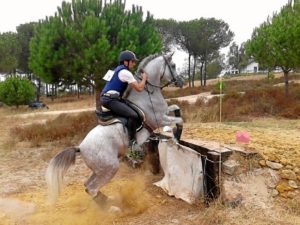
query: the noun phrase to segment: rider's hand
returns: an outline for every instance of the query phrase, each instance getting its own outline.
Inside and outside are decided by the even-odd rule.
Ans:
[[[147,80],[148,79],[148,75],[144,72],[143,71],[142,76],[143,80]]]

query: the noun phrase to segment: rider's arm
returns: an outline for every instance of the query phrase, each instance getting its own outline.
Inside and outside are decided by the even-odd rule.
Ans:
[[[138,83],[137,81],[133,82],[128,85],[132,86],[130,87],[137,91],[139,92],[143,91],[148,77],[146,73],[142,73],[142,81]]]

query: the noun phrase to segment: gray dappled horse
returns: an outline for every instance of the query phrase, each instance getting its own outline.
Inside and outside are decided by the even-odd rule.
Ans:
[[[51,160],[46,173],[46,178],[48,186],[50,198],[54,202],[57,198],[61,189],[64,175],[70,166],[75,163],[76,153],[80,153],[87,166],[92,170],[92,174],[85,183],[86,191],[94,200],[104,195],[98,190],[112,179],[119,169],[119,156],[125,155],[127,151],[129,142],[128,135],[124,130],[123,123],[115,123],[108,126],[98,125],[89,132],[79,146],[69,148],[59,153]],[[169,107],[162,95],[161,90],[164,87],[172,83],[179,87],[183,87],[183,79],[176,74],[175,65],[172,61],[172,54],[166,55],[151,55],[144,59],[140,64],[137,71],[145,71],[148,75],[148,80],[144,90],[138,93],[132,89],[128,90],[126,99],[136,104],[144,113],[146,126],[136,133],[136,138],[139,145],[143,144],[150,136],[152,131],[158,128],[169,125],[174,124],[181,126],[183,122],[181,117],[175,117],[167,115],[172,111],[180,109],[175,105]]]

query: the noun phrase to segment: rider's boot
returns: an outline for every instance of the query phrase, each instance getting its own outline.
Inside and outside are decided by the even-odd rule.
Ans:
[[[128,131],[129,143],[128,148],[132,149],[133,146],[137,143],[136,138],[136,128],[137,130],[135,122],[130,119],[128,121]]]

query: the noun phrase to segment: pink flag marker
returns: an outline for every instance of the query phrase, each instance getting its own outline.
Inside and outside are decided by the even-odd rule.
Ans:
[[[241,131],[237,132],[236,137],[236,141],[237,143],[248,144],[250,141],[250,137],[248,133],[246,132],[239,132]]]

